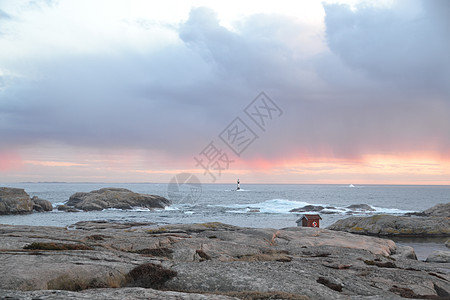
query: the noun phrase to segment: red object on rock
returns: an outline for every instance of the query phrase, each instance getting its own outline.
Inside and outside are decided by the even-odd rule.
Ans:
[[[320,225],[320,220],[322,219],[319,214],[303,214],[305,215],[301,215],[299,219],[296,222],[298,226],[307,227],[317,227],[317,229]]]

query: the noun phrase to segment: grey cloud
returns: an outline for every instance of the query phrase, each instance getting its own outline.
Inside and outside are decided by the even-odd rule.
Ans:
[[[447,53],[450,53],[449,10],[450,5],[447,1],[432,0],[415,3],[424,8],[419,12],[405,12],[401,9],[408,6],[389,8],[377,8],[361,5],[356,11],[352,11],[348,5],[332,4],[324,5],[326,13],[326,27],[327,39],[330,49],[351,67],[365,71],[369,75],[381,80],[389,81],[394,80],[397,85],[401,84],[403,88],[426,88],[430,90],[438,88],[448,90],[450,63]]]
[[[308,29],[292,19],[275,15],[256,15],[243,20],[234,32],[221,26],[214,11],[206,8],[193,9],[188,20],[177,28],[182,42],[148,54],[141,54],[126,49],[113,57],[106,55],[62,55],[51,62],[35,59],[34,67],[42,72],[41,81],[33,82],[21,77],[7,83],[7,87],[0,91],[0,138],[4,145],[20,145],[42,141],[55,141],[73,146],[85,146],[101,148],[141,148],[161,151],[173,156],[192,157],[218,135],[261,90],[267,92],[285,112],[281,118],[271,123],[266,133],[258,132],[260,137],[244,154],[243,158],[293,158],[303,153],[333,155],[337,157],[356,157],[368,152],[391,153],[414,150],[448,151],[450,147],[450,106],[440,98],[444,89],[438,80],[445,72],[434,62],[447,59],[442,50],[434,49],[434,57],[427,57],[428,48],[420,45],[431,40],[425,28],[413,36],[409,31],[418,29],[413,21],[410,30],[401,14],[395,17],[391,11],[379,11],[366,7],[354,12],[344,6],[328,5],[326,23],[330,50],[313,56],[302,55],[308,45],[287,43]],[[433,82],[440,87],[437,99],[427,99]],[[442,47],[448,39],[433,33]],[[431,71],[424,75],[421,66],[428,63]],[[411,43],[416,47],[402,54]],[[426,28],[434,28],[433,19]],[[378,14],[383,22],[375,19]]]
[[[1,9],[0,10],[0,19],[11,19],[12,17],[7,13]]]

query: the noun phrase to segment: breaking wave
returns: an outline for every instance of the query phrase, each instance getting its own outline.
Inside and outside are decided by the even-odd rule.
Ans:
[[[360,204],[343,206],[339,206],[327,204],[314,204],[306,202],[288,200],[286,199],[273,199],[257,203],[220,205],[213,205],[219,207],[230,208],[225,212],[234,213],[255,213],[278,214],[307,213],[332,214],[359,215],[384,214],[389,214],[400,215],[413,211],[390,208],[377,207],[369,205],[362,205]],[[301,209],[302,211],[291,211],[295,209]]]

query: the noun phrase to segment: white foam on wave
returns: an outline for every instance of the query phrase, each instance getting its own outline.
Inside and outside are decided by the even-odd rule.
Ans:
[[[375,213],[380,214],[390,214],[401,215],[407,213],[411,213],[415,211],[410,210],[404,210],[392,208],[386,208],[376,207],[372,206],[373,209],[375,209]]]
[[[339,214],[363,215],[384,214],[389,214],[400,215],[413,211],[390,208],[376,207],[369,205],[375,211],[351,209],[345,206],[341,206],[322,204],[315,203],[315,204],[299,201],[295,201],[284,199],[273,199],[257,203],[241,204],[219,205],[208,205],[211,206],[231,208],[225,212],[241,214],[250,213],[259,213],[282,214],[298,213]],[[324,206],[323,210],[319,211],[289,212],[293,209],[302,208],[309,205],[316,206]]]
[[[179,210],[179,208],[172,205],[173,206],[167,206],[163,209],[167,211],[172,211]]]
[[[258,209],[260,213],[274,213],[278,214],[283,213],[290,213],[289,211],[295,208],[303,207],[310,204],[306,202],[301,202],[288,200],[284,199],[273,199],[262,202],[247,204],[241,204],[219,205],[213,205],[216,206],[229,208],[233,209],[226,212],[241,213],[254,212]]]

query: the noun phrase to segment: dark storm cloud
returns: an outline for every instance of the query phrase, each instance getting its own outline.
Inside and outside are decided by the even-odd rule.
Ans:
[[[37,58],[33,62],[35,68],[40,71],[42,80],[16,79],[0,92],[0,135],[3,145],[15,146],[45,141],[55,141],[74,146],[88,146],[100,148],[140,148],[163,151],[168,154],[189,157],[195,155],[225,128],[261,90],[267,92],[285,112],[265,133],[259,132],[260,137],[245,154],[244,158],[291,158],[303,155],[323,155],[339,157],[356,157],[369,153],[390,153],[427,150],[450,151],[450,112],[447,87],[443,83],[448,75],[448,28],[441,27],[449,15],[437,3],[427,1],[418,20],[414,14],[403,15],[401,11],[364,7],[352,12],[347,6],[326,5],[326,30],[329,49],[313,55],[307,53],[309,45],[296,40],[309,30],[296,20],[278,15],[254,15],[240,22],[235,32],[221,26],[215,12],[207,8],[192,9],[188,20],[177,28],[181,42],[147,54],[139,54],[131,50],[123,50],[117,55],[61,55],[51,61]]]

